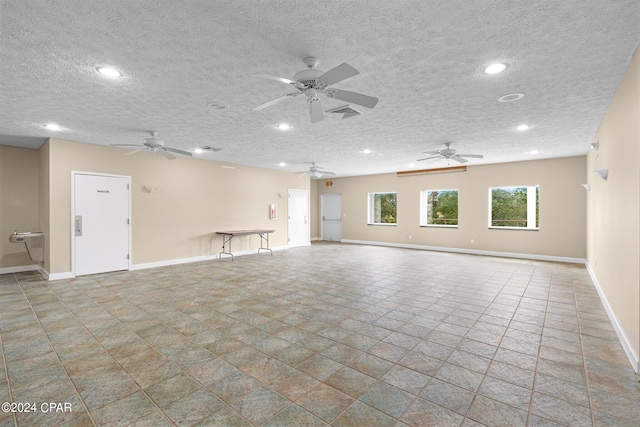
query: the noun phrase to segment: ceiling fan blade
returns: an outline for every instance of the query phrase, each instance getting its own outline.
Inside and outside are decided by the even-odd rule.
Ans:
[[[192,154],[192,153],[186,151],[168,147],[165,147],[165,150],[175,153],[190,157],[194,156]]]
[[[171,160],[177,158],[170,153],[166,151],[163,150],[156,152],[168,159]]]
[[[451,157],[451,159],[460,163],[465,163],[469,161],[465,159],[456,155],[455,155]]]
[[[310,114],[311,122],[314,123],[321,121],[324,119],[324,114],[322,106],[319,100],[315,100],[315,101],[308,102],[309,106],[309,110]]]
[[[374,108],[378,101],[378,98],[373,97],[353,92],[342,90],[330,88],[325,91],[326,96],[336,99],[370,108]]]
[[[323,81],[329,86],[359,74],[358,70],[346,63],[343,63],[339,65],[321,75],[318,79]]]
[[[432,151],[422,152],[425,154],[433,155],[440,154],[440,150],[436,150]]]
[[[322,177],[327,176],[331,176],[329,177],[336,176],[336,173],[327,171],[320,171],[320,173]]]
[[[289,84],[293,85],[297,87],[304,86],[302,83],[292,80],[266,74],[253,74],[256,76],[262,78],[264,78],[281,82],[287,84]]]
[[[434,155],[436,156],[431,156],[424,158],[416,160],[417,161],[422,161],[432,159],[443,158],[443,156],[439,155]]]
[[[483,155],[473,154],[458,154],[455,156],[461,157],[478,158],[483,158]]]
[[[301,92],[297,92],[299,93],[292,93],[281,96],[255,107],[250,110],[254,111],[258,111],[268,107],[284,100],[290,97],[294,97],[301,94]]]

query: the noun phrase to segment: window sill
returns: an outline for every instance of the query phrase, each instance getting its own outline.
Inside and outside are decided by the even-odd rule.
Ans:
[[[498,230],[502,229],[507,230],[514,230],[533,231],[539,231],[539,227],[534,228],[520,227],[510,227],[492,226],[487,227],[490,229],[494,229]]]
[[[377,226],[397,226],[397,223],[369,223],[366,225]]]
[[[448,225],[432,224],[429,224],[425,225],[420,225],[420,227],[429,228],[433,227],[434,228],[452,228],[457,229],[458,227],[458,225]]]

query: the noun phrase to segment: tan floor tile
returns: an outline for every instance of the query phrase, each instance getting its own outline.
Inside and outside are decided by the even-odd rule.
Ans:
[[[135,271],[107,273],[47,283],[36,273],[0,274],[0,347],[5,364],[0,370],[0,399],[70,400],[75,411],[55,418],[53,423],[73,427],[91,425],[90,414],[99,425],[118,423],[145,426],[179,425],[326,424],[353,426],[502,425],[556,426],[561,425],[635,425],[640,386],[586,270],[580,265],[318,242],[308,247],[276,252],[271,256],[251,256]],[[42,414],[20,414],[19,425],[48,425],[53,421]],[[15,426],[13,414],[0,413],[0,426]]]

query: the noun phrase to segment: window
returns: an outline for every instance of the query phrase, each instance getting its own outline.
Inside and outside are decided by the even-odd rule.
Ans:
[[[427,190],[421,191],[421,217],[420,226],[433,226],[454,227],[458,227],[458,189],[451,190]]]
[[[539,186],[523,186],[519,187],[498,187],[489,189],[490,228],[501,228],[538,229],[539,215]]]
[[[390,193],[368,193],[368,224],[396,224],[397,206],[397,193],[394,192]]]

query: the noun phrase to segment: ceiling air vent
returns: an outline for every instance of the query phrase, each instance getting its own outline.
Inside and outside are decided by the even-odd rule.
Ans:
[[[200,148],[204,151],[215,152],[223,150],[220,148],[209,146],[204,146]]]
[[[353,107],[349,105],[346,105],[339,107],[328,110],[325,112],[330,113],[343,114],[342,120],[343,119],[363,114],[362,113],[362,112],[357,110]]]

